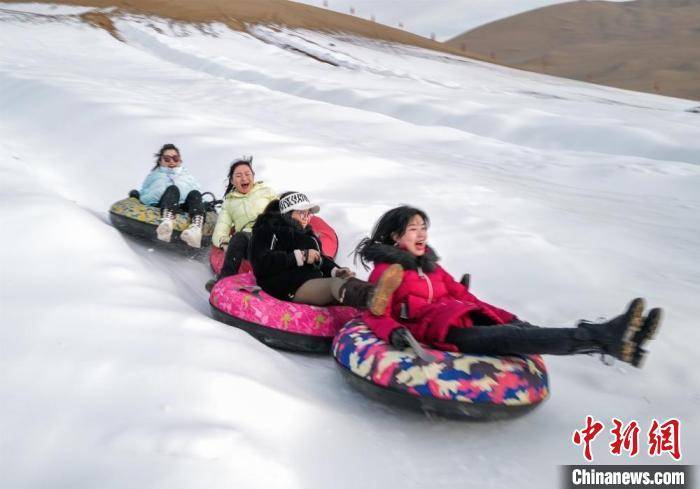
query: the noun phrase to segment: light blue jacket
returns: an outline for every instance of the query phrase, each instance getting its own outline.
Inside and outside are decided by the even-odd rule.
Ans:
[[[176,185],[180,191],[180,196],[179,203],[183,204],[187,196],[192,190],[201,190],[200,184],[189,172],[185,167],[181,166],[173,168],[159,166],[151,171],[144,181],[140,190],[140,200],[143,204],[150,205],[157,205],[166,189],[169,185]]]

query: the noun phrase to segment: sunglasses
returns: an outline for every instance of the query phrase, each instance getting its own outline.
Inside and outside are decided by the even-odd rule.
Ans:
[[[164,155],[160,157],[163,159],[162,160],[166,163],[170,163],[171,161],[176,163],[180,161],[180,157],[177,155],[170,156]]]

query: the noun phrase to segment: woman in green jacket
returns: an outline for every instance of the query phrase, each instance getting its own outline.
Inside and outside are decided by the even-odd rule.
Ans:
[[[228,174],[228,185],[220,213],[212,237],[212,244],[225,250],[225,260],[221,271],[216,280],[232,275],[237,273],[243,259],[247,258],[248,244],[250,240],[252,227],[258,215],[262,213],[269,202],[277,198],[276,193],[261,181],[256,182],[251,158],[237,159],[231,164]],[[231,236],[232,231],[236,232]]]

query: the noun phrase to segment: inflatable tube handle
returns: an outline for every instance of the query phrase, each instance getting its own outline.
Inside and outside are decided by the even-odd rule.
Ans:
[[[430,363],[434,362],[438,359],[431,354],[428,353],[410,332],[407,328],[404,331],[404,337],[409,344],[411,348],[419,358],[425,362]]]
[[[203,192],[202,195],[203,202],[207,211],[215,211],[222,205],[223,201],[222,199],[217,200],[215,195],[211,192]],[[204,202],[204,197],[208,195],[211,197],[211,200]]]
[[[258,296],[262,290],[259,286],[255,285],[244,285],[246,286],[241,286],[237,288],[238,291],[242,291],[250,293],[256,296]]]
[[[469,273],[465,273],[462,277],[460,281],[460,282],[467,290],[468,291],[470,287],[471,276]]]

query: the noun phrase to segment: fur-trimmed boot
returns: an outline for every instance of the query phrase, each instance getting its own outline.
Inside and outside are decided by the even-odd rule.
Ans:
[[[163,209],[162,214],[161,221],[156,230],[158,239],[165,242],[171,242],[172,233],[174,228],[174,221],[175,217],[173,211],[169,209]]]
[[[634,340],[637,345],[637,349],[633,358],[632,365],[641,368],[646,358],[647,351],[643,348],[646,343],[647,342],[655,337],[660,327],[663,314],[662,308],[654,308],[649,311],[647,316],[645,317],[641,328],[635,336]]]
[[[204,221],[204,215],[199,214],[192,217],[190,226],[180,234],[180,239],[184,241],[188,246],[195,248],[200,248],[202,239],[202,229]]]
[[[403,278],[403,268],[398,264],[392,264],[381,275],[376,285],[354,278],[350,278],[340,287],[338,300],[341,304],[361,309],[369,309],[372,314],[378,316],[384,315],[391,296],[399,286]]]
[[[635,362],[635,357],[643,355],[640,344],[640,338],[639,334],[642,329],[644,320],[642,315],[644,308],[644,299],[636,298],[630,304],[625,313],[606,322],[600,323],[594,323],[583,321],[579,324],[574,334],[578,344],[577,353],[592,352],[598,352],[607,354],[638,367],[640,362]]]

